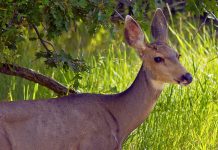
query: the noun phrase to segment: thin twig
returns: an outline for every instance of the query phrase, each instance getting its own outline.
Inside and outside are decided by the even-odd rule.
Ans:
[[[122,20],[125,20],[121,14],[115,9],[114,8],[115,11]]]
[[[54,47],[51,43],[46,41],[42,39],[38,30],[38,29],[35,24],[32,24],[32,26],[36,33],[38,37],[38,38],[43,46],[46,50],[46,51],[50,53],[51,51],[47,46],[45,43],[46,43],[52,46],[53,50],[54,48]]]
[[[200,30],[205,24],[208,16],[208,13],[204,20],[200,25],[193,37],[192,40],[192,42],[195,38],[197,34]]]
[[[55,49],[54,45],[51,43],[51,42],[44,40],[42,41],[50,45],[53,49],[54,51]]]

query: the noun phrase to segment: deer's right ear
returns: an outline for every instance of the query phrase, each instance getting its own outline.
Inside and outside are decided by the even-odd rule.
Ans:
[[[145,39],[144,34],[138,23],[130,16],[128,14],[125,19],[125,32],[124,30],[125,38],[126,40],[129,45],[139,50],[140,49],[142,49],[145,45]]]
[[[168,36],[168,31],[167,22],[165,17],[161,9],[159,8],[158,8],[155,13],[153,19],[151,26],[151,29],[152,35],[155,40],[156,41],[163,42],[167,42]]]

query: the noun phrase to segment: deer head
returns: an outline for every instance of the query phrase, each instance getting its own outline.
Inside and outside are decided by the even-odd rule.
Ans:
[[[155,42],[149,43],[148,44],[145,40],[144,34],[138,23],[130,16],[126,16],[125,21],[125,39],[129,45],[136,49],[143,63],[144,70],[149,73],[150,78],[158,83],[175,83],[183,85],[186,85],[192,82],[192,78],[191,74],[187,72],[185,68],[180,64],[179,59],[179,54],[171,47],[167,44],[168,36],[167,22],[163,13],[161,9],[157,9],[154,15],[153,20],[151,26],[151,32]]]

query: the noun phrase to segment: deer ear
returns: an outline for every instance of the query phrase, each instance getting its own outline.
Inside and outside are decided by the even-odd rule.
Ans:
[[[167,22],[165,17],[161,9],[159,8],[158,8],[155,13],[153,19],[151,26],[151,30],[153,38],[157,41],[162,42],[167,42],[168,36]]]
[[[130,16],[128,14],[125,19],[125,32],[124,30],[125,38],[126,40],[129,45],[137,49],[142,49],[144,47],[145,43],[145,39],[144,34],[138,23]]]

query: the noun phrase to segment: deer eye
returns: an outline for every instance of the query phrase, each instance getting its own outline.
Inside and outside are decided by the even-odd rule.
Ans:
[[[159,57],[154,57],[154,61],[157,63],[163,62],[165,60],[163,58]]]

